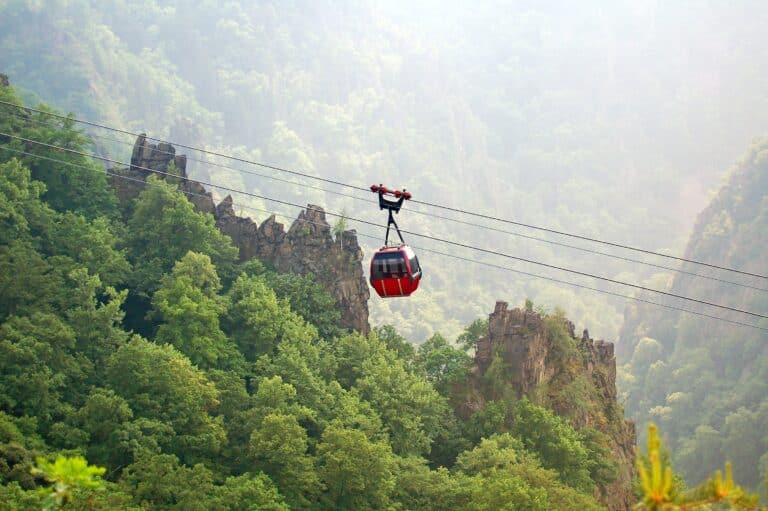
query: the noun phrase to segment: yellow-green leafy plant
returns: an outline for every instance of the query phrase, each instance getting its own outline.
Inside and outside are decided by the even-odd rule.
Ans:
[[[104,474],[106,468],[97,466],[89,466],[85,458],[79,456],[69,457],[58,455],[55,461],[51,462],[41,457],[37,458],[36,465],[32,470],[33,474],[40,476],[53,485],[40,490],[45,496],[43,510],[50,510],[60,508],[72,500],[75,491],[79,489],[94,488],[101,486],[100,476]]]
[[[759,509],[757,497],[748,493],[734,482],[730,461],[725,464],[725,478],[720,470],[714,476],[699,486],[687,492],[677,492],[676,477],[669,462],[663,454],[662,443],[655,425],[649,423],[646,457],[639,457],[637,465],[642,491],[642,500],[635,506],[635,510],[652,511],[672,511],[737,509],[754,510]]]

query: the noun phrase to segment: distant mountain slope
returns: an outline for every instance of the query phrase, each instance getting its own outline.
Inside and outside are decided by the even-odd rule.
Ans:
[[[764,480],[768,466],[768,336],[765,332],[684,314],[663,313],[644,307],[632,307],[627,311],[619,345],[628,393],[627,410],[629,415],[639,421],[653,420],[659,422],[670,439],[674,459],[690,483],[696,483],[719,464],[727,453],[737,467],[735,476],[755,487]],[[761,275],[768,275],[768,137],[755,142],[729,174],[727,181],[706,209],[700,214],[686,250],[686,258],[711,262]],[[713,281],[683,276],[675,278],[672,291],[693,297],[712,296],[720,303],[764,314],[768,311],[768,293]],[[710,271],[725,278],[768,289],[766,280]],[[729,318],[768,327],[768,322],[730,313]],[[701,268],[688,265],[686,270],[702,272]]]

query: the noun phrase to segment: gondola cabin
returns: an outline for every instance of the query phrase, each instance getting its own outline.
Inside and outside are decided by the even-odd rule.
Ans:
[[[386,298],[395,297],[405,297],[411,295],[418,288],[422,273],[417,257],[412,248],[406,245],[385,247],[377,251],[371,260],[370,275],[370,282],[380,297]]]

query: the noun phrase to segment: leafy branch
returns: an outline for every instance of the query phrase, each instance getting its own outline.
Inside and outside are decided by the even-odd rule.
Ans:
[[[37,464],[32,470],[32,474],[41,476],[54,485],[53,486],[41,489],[40,493],[45,496],[43,509],[47,511],[61,507],[71,501],[75,490],[85,488],[96,488],[101,486],[100,476],[104,474],[107,469],[97,466],[89,466],[86,460],[81,456],[69,457],[58,455],[55,461],[51,462],[41,457],[36,458]]]

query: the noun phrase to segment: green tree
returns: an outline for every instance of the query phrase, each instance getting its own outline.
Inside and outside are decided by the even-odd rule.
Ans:
[[[252,475],[247,473],[239,476],[228,477],[223,484],[216,489],[217,499],[220,504],[215,508],[212,505],[211,509],[217,509],[232,511],[252,511],[256,509],[263,511],[289,511],[289,506],[285,504],[278,490],[269,478],[265,474]]]
[[[100,388],[94,388],[91,392],[84,404],[76,413],[75,421],[78,426],[88,434],[87,454],[89,459],[110,468],[117,469],[130,463],[132,453],[124,448],[123,441],[127,437],[125,424],[133,419],[133,413],[127,401],[111,390]]]
[[[156,314],[161,318],[162,322],[156,334],[157,341],[171,344],[188,357],[194,364],[204,368],[232,365],[243,366],[239,354],[220,328],[219,317],[225,310],[225,300],[217,294],[221,287],[218,275],[209,257],[204,254],[198,254],[190,251],[174,265],[172,272],[162,278],[160,287],[155,293],[153,299]]]
[[[478,340],[488,334],[488,319],[476,319],[469,325],[465,329],[456,339],[456,344],[463,348],[465,351],[471,349],[475,348]]]
[[[219,453],[226,439],[220,418],[214,418],[211,414],[218,404],[218,392],[202,371],[193,366],[187,358],[169,345],[160,346],[135,336],[131,341],[119,348],[109,360],[106,374],[109,387],[126,400],[136,417],[141,417],[170,426],[175,436],[164,439],[172,441],[170,445],[164,444],[161,436],[161,446],[178,455],[183,460],[199,460]]]
[[[100,376],[103,372],[107,358],[126,342],[129,336],[122,328],[123,313],[122,307],[128,293],[128,289],[118,292],[110,286],[103,288],[99,277],[90,275],[84,267],[71,271],[68,280],[68,301],[72,303],[66,308],[64,315],[68,324],[74,331],[76,338],[76,351],[86,356],[94,367],[92,379]]]
[[[524,398],[517,402],[514,408],[514,421],[510,432],[521,439],[526,449],[537,454],[543,466],[557,471],[562,482],[578,490],[588,494],[594,490],[594,483],[590,476],[590,465],[589,452],[582,442],[579,433],[563,419],[547,409],[535,405]]]
[[[437,511],[451,509],[465,509],[469,503],[471,479],[461,472],[451,473],[448,469],[441,467],[435,470],[431,470],[424,459],[416,457],[397,457],[395,461],[396,465],[394,472],[396,479],[395,488],[392,499],[396,504],[413,511]]]
[[[495,433],[506,432],[509,430],[509,423],[508,418],[513,416],[511,410],[512,404],[504,400],[494,400],[486,403],[486,406],[482,409],[477,411],[462,423],[464,434],[470,441],[473,444],[479,443],[483,438],[487,438]]]
[[[315,412],[297,402],[297,393],[293,385],[284,383],[281,376],[277,376],[262,378],[258,383],[258,387],[253,396],[247,396],[247,401],[232,415],[232,419],[226,422],[229,442],[228,456],[234,466],[243,470],[249,470],[253,467],[252,458],[244,447],[250,444],[253,435],[261,426],[262,421],[269,415],[273,414],[294,417],[303,424],[314,424],[316,417]]]
[[[315,338],[311,334],[313,329],[308,327],[308,331],[300,335],[288,337],[279,344],[275,355],[270,359],[266,356],[261,357],[255,366],[257,375],[265,379],[261,381],[258,392],[255,397],[256,403],[266,403],[263,386],[269,382],[268,388],[275,389],[279,387],[285,389],[284,384],[292,387],[291,393],[295,398],[291,397],[288,407],[282,410],[305,419],[304,424],[311,421],[317,429],[313,436],[317,437],[327,423],[337,418],[337,408],[341,393],[337,383],[327,381],[322,374],[320,347],[311,340]],[[274,376],[279,376],[281,380],[273,380]],[[280,381],[280,386],[273,382]]]
[[[65,255],[87,268],[92,275],[98,275],[102,283],[106,286],[116,286],[124,282],[129,274],[131,267],[126,258],[125,250],[117,249],[118,239],[114,231],[113,225],[106,217],[99,217],[89,221],[83,216],[71,212],[67,212],[56,216],[55,225],[50,227],[50,237],[48,253],[52,255]]]
[[[34,249],[30,242],[19,241],[13,241],[8,245],[0,245],[0,320],[4,320],[11,315],[29,315],[35,312],[50,312],[62,309],[63,292],[65,288],[64,269],[53,264]]]
[[[287,273],[265,272],[264,278],[268,286],[272,288],[279,299],[287,300],[290,305],[291,310],[316,327],[321,338],[329,340],[343,333],[339,325],[341,314],[335,300],[328,290],[319,284],[313,274],[301,275]]]
[[[159,285],[162,275],[171,271],[174,264],[190,251],[208,255],[220,274],[229,274],[233,269],[238,253],[237,248],[233,246],[230,238],[224,235],[217,229],[212,215],[196,212],[187,198],[172,185],[150,175],[148,185],[136,200],[134,211],[128,222],[127,246],[131,260],[135,266],[132,280],[137,292],[148,298],[152,295]]]
[[[383,341],[388,349],[397,353],[399,358],[402,360],[406,367],[410,368],[414,367],[416,360],[416,349],[413,344],[397,332],[394,326],[390,325],[382,325],[373,327],[374,332],[379,339]]]
[[[390,448],[386,443],[370,441],[363,432],[330,425],[324,432],[317,451],[320,461],[319,474],[326,489],[321,499],[325,507],[341,511],[350,510],[364,510],[387,509],[395,482],[393,473],[394,459]]]
[[[360,376],[355,382],[353,389],[363,399],[369,402],[381,417],[383,425],[389,434],[393,451],[399,455],[424,455],[429,452],[432,441],[440,432],[443,417],[449,413],[446,400],[426,381],[419,375],[408,372],[395,353],[388,350],[373,334],[364,340],[370,345],[371,357],[362,361],[359,368]]]
[[[213,473],[202,464],[197,464],[191,467],[181,465],[175,455],[142,453],[134,463],[126,468],[122,482],[133,496],[134,502],[142,507],[160,510],[175,510],[206,511],[210,508],[211,498],[215,490],[213,479]]]
[[[768,416],[768,402],[763,407],[763,414],[756,410],[752,411],[742,407],[728,415],[725,419],[723,450],[734,464],[734,476],[750,488],[757,488],[760,484],[760,479],[754,468],[759,466],[759,458],[768,451],[768,435],[765,428],[765,421]],[[710,446],[701,446],[705,449]]]
[[[426,371],[427,378],[442,395],[447,396],[450,392],[452,386],[465,380],[471,365],[471,358],[462,349],[457,349],[450,345],[446,339],[437,332],[418,347],[418,358],[421,365]]]
[[[332,230],[335,237],[341,248],[343,249],[343,235],[347,228],[348,218],[348,213],[346,208],[342,208],[340,215],[337,221],[334,225]]]
[[[56,211],[72,211],[90,218],[105,216],[112,218],[117,217],[117,200],[107,180],[107,173],[93,159],[79,153],[86,153],[89,141],[76,127],[72,117],[59,121],[44,113],[26,112],[26,118],[5,114],[0,125],[5,132],[36,142],[26,142],[17,138],[5,138],[0,141],[0,162],[20,154],[5,149],[33,154],[17,156],[25,166],[30,169],[32,178],[45,184],[43,199]],[[7,87],[0,87],[0,100],[21,104],[12,89]],[[38,110],[56,113],[45,105],[39,105]],[[3,107],[16,114],[21,111]]]
[[[0,411],[0,483],[15,482],[23,489],[32,489],[36,487],[38,482],[31,471],[37,457],[41,456],[45,447],[44,443],[35,431],[37,425],[35,419],[29,417],[17,418],[4,412]]]
[[[32,180],[30,172],[19,160],[12,158],[9,162],[0,163],[0,244],[6,245],[15,240],[26,240],[48,233],[52,222],[53,212],[41,201],[41,197],[45,190],[45,186],[42,182]]]
[[[533,487],[525,482],[521,477],[497,470],[493,470],[481,477],[476,477],[471,480],[472,488],[472,495],[466,509],[473,511],[542,511],[551,509],[547,494],[545,489]]]
[[[296,416],[273,413],[263,418],[258,426],[251,434],[249,452],[255,463],[255,467],[267,473],[276,483],[292,509],[309,509],[316,500],[321,488],[312,457],[308,453],[307,431],[299,424]]]
[[[81,361],[70,353],[75,344],[75,336],[73,330],[55,316],[45,313],[35,313],[30,317],[14,317],[0,327],[0,407],[18,417],[25,416],[36,417],[46,429],[56,420],[66,415],[71,410],[67,402],[76,397],[78,386],[85,378]]]
[[[302,321],[292,312],[285,302],[278,300],[273,290],[260,277],[249,277],[243,274],[236,279],[227,295],[229,308],[224,319],[224,328],[248,361],[255,361],[259,355],[273,353],[279,342],[288,335],[303,335]]]
[[[468,509],[486,510],[497,509],[532,509],[597,510],[601,508],[591,496],[582,494],[559,481],[557,472],[543,469],[536,454],[525,449],[523,442],[509,433],[492,435],[489,439],[484,439],[473,450],[462,453],[457,459],[455,469],[471,478],[467,484],[471,487]]]

